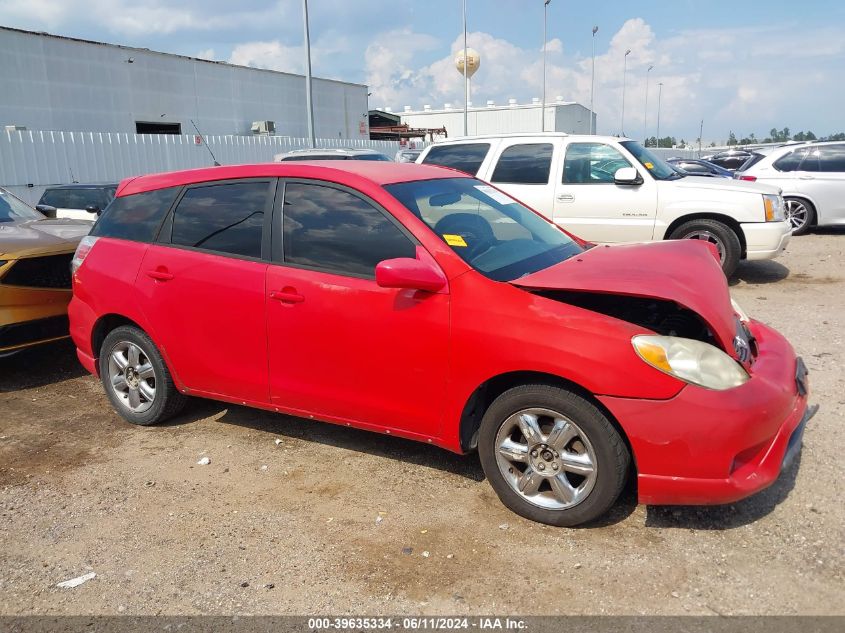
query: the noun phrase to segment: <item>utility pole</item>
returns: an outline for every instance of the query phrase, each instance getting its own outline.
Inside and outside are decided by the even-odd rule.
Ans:
[[[541,115],[541,131],[545,132],[545,115],[546,93],[546,53],[547,31],[547,8],[551,1],[552,0],[544,0],[543,34],[543,46],[542,50],[543,56],[542,68],[543,75],[542,98],[540,113]]]
[[[647,129],[648,107],[649,80],[650,71],[655,67],[651,64],[647,70],[646,83],[645,101],[644,124],[644,132],[643,136],[644,140],[643,146],[647,146]]]
[[[658,102],[657,117],[657,147],[660,148],[660,113],[663,83],[661,82],[658,84],[659,88]]]
[[[624,58],[623,82],[621,115],[620,132],[621,135],[624,136],[624,125],[625,103],[626,82],[627,66],[627,58],[631,51],[629,48],[625,53]]]
[[[308,0],[303,0],[304,40],[305,49],[306,93],[306,99],[308,136],[311,149],[316,147],[312,93],[311,59],[308,11]]]
[[[464,136],[468,136],[468,103],[470,98],[469,91],[468,57],[467,26],[467,21],[466,0],[463,0],[463,27],[464,49],[464,60],[463,62],[465,90],[464,113]]]
[[[703,125],[703,120],[702,118],[700,126],[699,143],[699,156],[697,157],[701,158],[702,150]]]
[[[590,134],[594,134],[595,131],[594,126],[594,120],[595,116],[594,111],[594,96],[595,74],[595,37],[599,27],[595,25],[592,30],[592,62],[590,104]]]

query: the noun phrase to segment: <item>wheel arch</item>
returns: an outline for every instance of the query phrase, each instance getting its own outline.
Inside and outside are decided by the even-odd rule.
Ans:
[[[91,336],[91,349],[95,358],[99,358],[100,352],[102,345],[109,333],[118,327],[126,325],[135,327],[142,331],[145,331],[143,327],[135,321],[121,314],[113,313],[109,313],[98,318],[94,325]]]
[[[746,258],[747,246],[746,238],[739,222],[730,216],[714,212],[700,212],[684,214],[673,220],[664,233],[663,239],[668,241],[670,235],[680,226],[686,222],[704,219],[714,220],[722,223],[731,228],[737,236],[740,242],[741,248],[741,259]]]
[[[636,471],[636,459],[629,439],[624,429],[612,413],[588,390],[577,383],[557,375],[538,371],[525,370],[507,372],[491,377],[478,386],[467,399],[461,413],[459,429],[459,438],[462,451],[471,452],[476,449],[478,433],[483,415],[491,403],[499,396],[510,388],[527,384],[544,384],[559,387],[576,393],[600,410],[620,434],[631,456],[631,463]]]

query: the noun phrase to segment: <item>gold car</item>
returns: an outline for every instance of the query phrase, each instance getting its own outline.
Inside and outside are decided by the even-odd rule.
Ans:
[[[78,242],[90,231],[92,223],[87,221],[48,219],[5,190],[0,187],[0,358],[32,346],[68,337],[67,306],[71,298],[71,278],[69,266]]]

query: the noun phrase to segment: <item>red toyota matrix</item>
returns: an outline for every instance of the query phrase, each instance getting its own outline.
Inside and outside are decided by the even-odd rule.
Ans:
[[[82,365],[100,377],[114,408],[131,424],[152,425],[177,414],[190,394],[429,442],[460,454],[478,450],[485,475],[504,504],[522,516],[551,525],[575,525],[595,519],[611,508],[629,477],[635,476],[640,502],[652,504],[714,504],[732,502],[769,486],[799,451],[807,410],[807,371],[787,341],[773,329],[749,318],[732,301],[717,259],[707,245],[686,240],[596,248],[577,240],[500,190],[458,172],[434,166],[349,161],[230,166],[147,176],[123,181],[114,200],[78,248],[72,265],[74,296],[69,308],[71,331]]]

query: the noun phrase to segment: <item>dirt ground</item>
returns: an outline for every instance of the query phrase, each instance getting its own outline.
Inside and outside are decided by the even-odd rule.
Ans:
[[[0,614],[566,614],[845,614],[843,468],[845,285],[845,233],[828,231],[793,239],[786,254],[774,262],[743,263],[731,291],[747,312],[786,333],[811,370],[812,400],[821,408],[806,430],[801,458],[773,487],[736,505],[704,508],[636,506],[631,490],[602,525],[579,529],[550,528],[521,519],[502,506],[484,479],[476,456],[459,457],[427,445],[208,401],[195,401],[175,423],[142,429],[125,424],[110,408],[99,383],[80,369],[70,345],[53,346],[0,361]],[[59,589],[56,583],[93,571],[97,577],[74,589]],[[203,455],[212,459],[208,466],[196,464]]]

